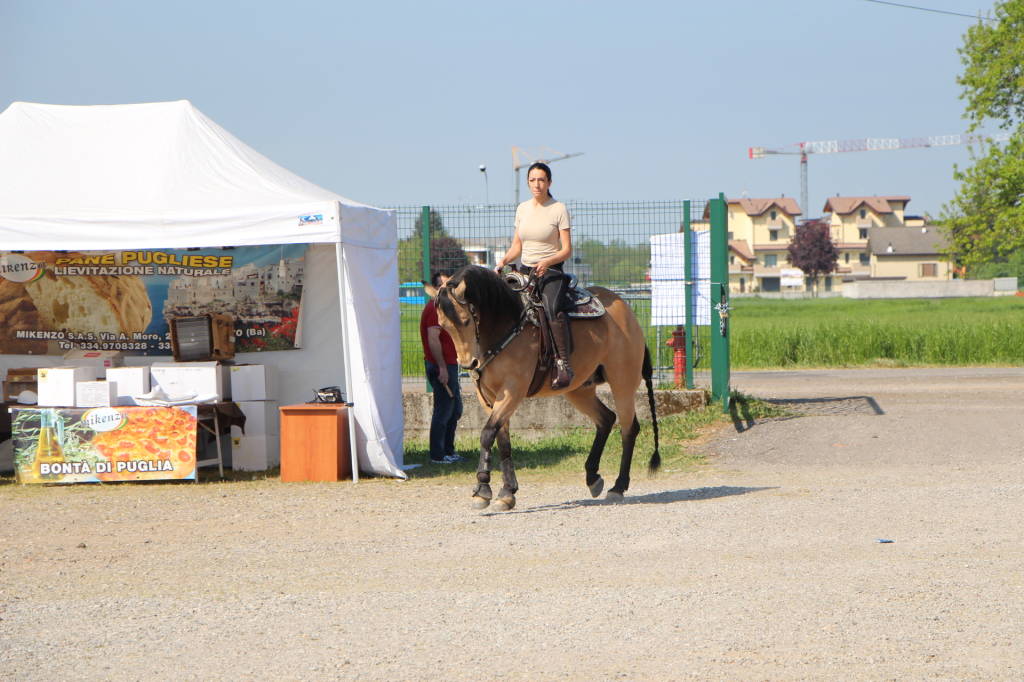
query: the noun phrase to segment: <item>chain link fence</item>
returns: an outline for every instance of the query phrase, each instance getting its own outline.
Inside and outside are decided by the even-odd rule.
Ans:
[[[642,201],[618,202],[565,201],[572,219],[573,255],[564,270],[575,275],[584,286],[598,285],[613,290],[631,305],[645,331],[660,386],[676,383],[680,367],[675,348],[670,345],[678,325],[652,325],[651,236],[680,233],[685,221],[683,201]],[[453,271],[469,263],[492,268],[510,245],[514,228],[515,204],[395,206],[398,218],[399,258],[403,376],[410,380],[424,376],[424,366],[419,331],[419,318],[426,301],[421,282],[427,280],[431,271],[444,270]],[[708,326],[694,327],[694,363],[700,378],[708,367],[704,350],[708,348]],[[690,201],[690,223],[697,231],[706,226],[705,212],[707,200]],[[428,239],[424,240],[423,223],[429,224]]]

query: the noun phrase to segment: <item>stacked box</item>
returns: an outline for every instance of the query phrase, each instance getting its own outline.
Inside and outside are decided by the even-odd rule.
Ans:
[[[277,403],[273,401],[234,401],[246,417],[244,433],[238,426],[231,426],[232,446],[232,468],[236,470],[249,471],[262,471],[279,466],[280,462],[279,450],[278,419]]]
[[[272,400],[274,395],[272,383],[274,378],[272,368],[266,365],[252,364],[230,366],[229,371],[232,401],[261,401]]]
[[[115,382],[102,381],[81,381],[76,383],[75,407],[109,407],[117,404],[117,390]]]
[[[143,395],[151,390],[150,377],[150,368],[145,366],[135,367],[115,367],[107,368],[106,375],[107,380],[116,384],[116,405],[136,405],[133,396]]]
[[[38,398],[38,405],[42,407],[76,407],[76,386],[78,382],[95,381],[98,377],[98,367],[65,367],[41,368],[37,370]]]
[[[217,401],[230,399],[230,382],[226,377],[227,367],[215,361],[206,362],[157,362],[150,367],[151,385],[162,389],[169,397],[193,394],[198,397],[214,396]]]

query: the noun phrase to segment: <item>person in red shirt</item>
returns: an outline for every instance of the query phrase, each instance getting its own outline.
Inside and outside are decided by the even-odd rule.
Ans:
[[[435,302],[432,298],[426,305],[421,315],[420,328],[427,377],[433,392],[433,410],[429,438],[429,462],[437,464],[450,464],[463,460],[455,452],[454,444],[456,427],[463,411],[463,405],[459,382],[459,369],[456,351],[450,335],[439,326]],[[449,278],[451,273],[441,271],[432,273],[431,284],[439,289]]]

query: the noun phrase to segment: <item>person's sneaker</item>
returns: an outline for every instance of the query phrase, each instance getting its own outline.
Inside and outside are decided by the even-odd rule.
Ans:
[[[457,455],[449,455],[439,459],[429,458],[429,462],[432,464],[453,464],[463,460]]]

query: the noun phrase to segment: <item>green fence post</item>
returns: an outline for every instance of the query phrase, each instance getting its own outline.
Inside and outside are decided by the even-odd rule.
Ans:
[[[685,388],[693,390],[694,386],[693,366],[694,362],[694,325],[695,307],[693,281],[693,246],[691,224],[691,201],[686,199],[683,204],[684,259],[685,327]]]
[[[430,254],[430,205],[423,205],[421,213],[422,251],[423,275],[423,282],[430,282],[431,271]]]
[[[727,205],[724,194],[720,194],[718,198],[710,200],[711,281],[710,285],[711,321],[712,382],[712,399],[721,402],[725,413],[730,408],[729,310],[728,235]]]
[[[422,252],[423,273],[422,282],[431,283],[430,244],[430,205],[423,205],[421,211]],[[428,379],[426,382],[426,393],[432,393],[432,387]]]

